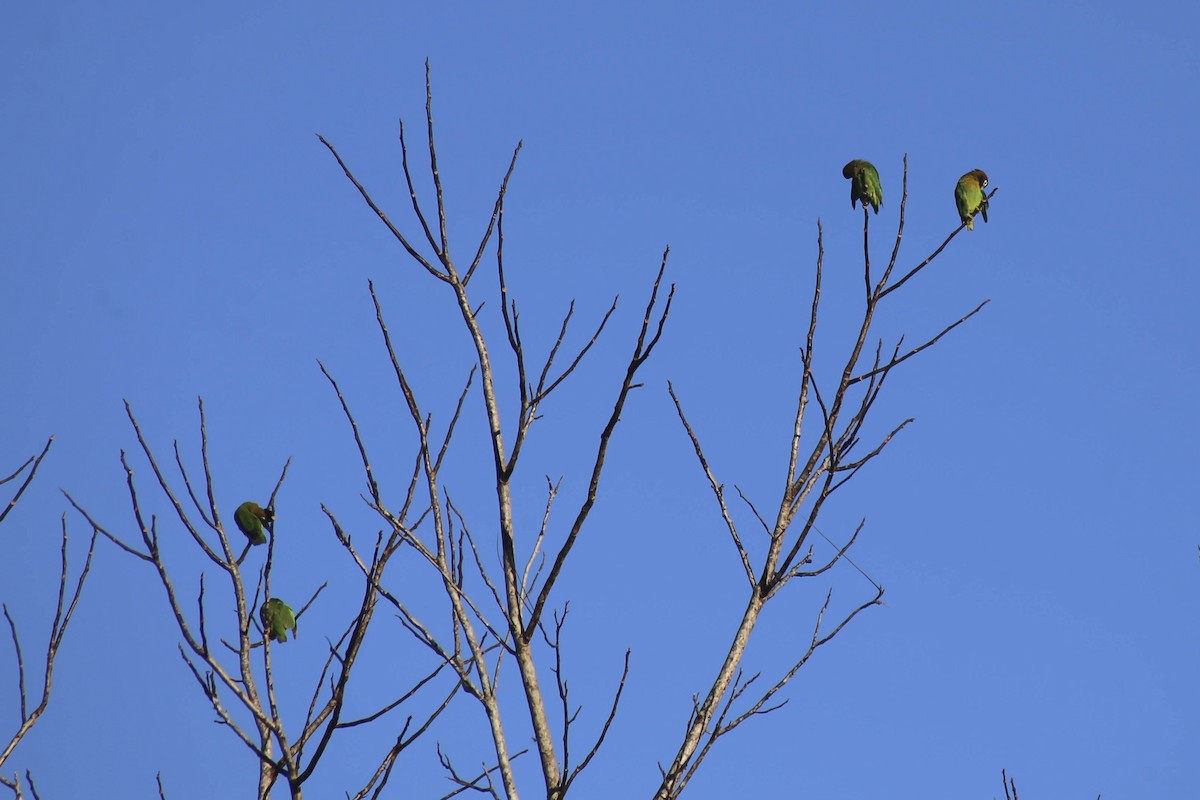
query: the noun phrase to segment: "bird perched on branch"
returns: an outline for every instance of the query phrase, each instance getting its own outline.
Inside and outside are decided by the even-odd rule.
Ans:
[[[269,638],[280,643],[287,641],[287,630],[291,630],[294,637],[297,633],[297,624],[295,614],[292,608],[278,598],[270,598],[260,608],[259,615],[264,631]]]
[[[961,176],[957,183],[955,190],[955,199],[960,219],[966,226],[968,230],[973,230],[973,219],[977,212],[982,215],[983,221],[987,223],[988,202],[983,190],[988,186],[988,177],[983,170],[975,169]]]
[[[842,172],[843,176],[851,181],[851,195],[852,209],[860,200],[864,208],[869,204],[877,215],[883,200],[883,196],[880,179],[877,171],[873,164],[864,160],[852,160],[845,165]]]
[[[235,512],[235,522],[240,531],[247,537],[251,544],[256,545],[266,544],[267,538],[263,531],[265,527],[268,531],[272,529],[274,511],[270,508],[264,509],[256,503],[248,501],[240,505]]]

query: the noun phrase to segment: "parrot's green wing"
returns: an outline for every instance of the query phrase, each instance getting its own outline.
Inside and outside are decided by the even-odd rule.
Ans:
[[[969,230],[973,229],[972,212],[974,208],[979,202],[979,190],[971,186],[966,175],[957,184],[955,190],[955,200],[957,209],[961,222],[965,224]]]
[[[264,530],[264,524],[269,529],[273,521],[273,512],[269,509],[264,510],[256,503],[247,501],[240,505],[235,512],[235,522],[240,531],[247,537],[251,544],[256,545],[266,544],[267,540]]]
[[[873,164],[865,160],[857,159],[849,162],[845,165],[842,172],[843,176],[851,181],[851,200],[853,208],[857,202],[862,202],[863,206],[870,204],[876,215],[883,200],[883,196],[880,179],[877,171]]]
[[[869,163],[865,162],[865,166],[861,174],[863,184],[861,194],[864,202],[869,202],[877,215],[883,200],[883,195],[880,178],[875,167]]]
[[[281,600],[277,598],[271,598],[262,605],[259,615],[265,634],[274,641],[281,642],[287,642],[287,630],[291,630],[295,637],[297,625],[293,609]]]

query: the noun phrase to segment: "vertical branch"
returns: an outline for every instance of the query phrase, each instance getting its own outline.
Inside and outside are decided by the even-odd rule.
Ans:
[[[425,62],[426,104],[426,113],[430,167],[435,187],[440,235],[440,247],[438,255],[448,267],[451,260],[447,233],[445,207],[443,193],[443,188],[437,163],[436,149],[434,139],[434,129],[432,113],[432,96],[429,58]]]
[[[881,291],[886,285],[897,262],[906,219],[908,162],[906,153],[903,158],[902,185],[902,193],[896,237],[890,259],[884,273],[879,282],[878,287]]]
[[[813,381],[814,339],[817,326],[822,282],[823,250],[823,227],[818,218],[817,227],[817,251],[813,295],[805,344],[801,352],[802,360],[802,372],[797,404],[790,444],[788,466],[780,513],[781,517],[793,500],[799,447],[801,442],[804,418],[808,400],[809,388]]]
[[[864,272],[865,290],[865,294],[868,304],[870,304],[872,295],[872,286],[869,241],[869,221],[870,217],[867,206],[864,202],[862,209],[864,219],[863,238]]]

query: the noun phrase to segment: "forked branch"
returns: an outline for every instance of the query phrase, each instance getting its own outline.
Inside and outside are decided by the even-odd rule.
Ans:
[[[0,485],[16,479],[27,467],[31,467],[23,481],[7,504],[0,513],[0,522],[2,522],[9,513],[16,505],[36,475],[37,471],[55,439],[52,434],[48,439],[42,450],[38,455],[30,457],[10,475],[0,480]]]
[[[0,752],[0,770],[47,709],[51,698],[54,669],[69,626],[78,607],[84,585],[89,574],[98,533],[93,530],[83,566],[72,587],[69,578],[68,552],[69,540],[66,518],[62,517],[61,525],[60,569],[54,617],[50,627],[42,667],[42,678],[40,698],[36,706],[30,709],[30,698],[27,692],[27,671],[16,623],[7,606],[3,603],[3,614],[8,625],[17,667],[17,688],[20,723]],[[20,778],[16,776],[10,780],[0,775],[0,780],[20,798],[21,794]],[[36,798],[36,792],[27,772],[27,781]]]
[[[906,157],[899,223],[888,266],[876,277],[871,270],[870,216],[864,207],[863,266],[865,301],[857,334],[852,338],[839,377],[822,391],[817,368],[817,324],[822,293],[824,247],[822,226],[818,221],[816,266],[812,303],[801,359],[795,415],[792,420],[788,462],[777,517],[771,525],[746,501],[770,540],[761,560],[752,560],[738,533],[738,528],[697,434],[687,420],[673,385],[667,387],[703,474],[717,502],[722,524],[731,536],[749,583],[746,606],[716,675],[703,700],[695,701],[685,734],[654,796],[656,800],[671,800],[678,797],[718,739],[751,718],[778,707],[773,698],[820,647],[833,639],[861,612],[881,602],[883,588],[847,556],[862,527],[821,566],[810,568],[813,550],[807,541],[829,497],[876,457],[909,420],[898,423],[872,447],[860,452],[862,430],[892,370],[939,342],[947,334],[981,311],[986,301],[915,348],[902,352],[900,343],[887,358],[876,346],[873,364],[864,369],[860,364],[882,299],[906,283],[939,255],[958,231],[953,232],[933,254],[891,286],[887,286],[898,258],[907,208],[907,161]],[[854,607],[829,633],[821,634],[821,624],[830,603],[830,593],[817,614],[817,622],[810,643],[780,679],[744,710],[729,718],[733,704],[754,680],[742,682],[740,663],[763,608],[791,580],[827,574],[839,560],[846,560],[871,583],[874,595]],[[821,415],[811,432],[805,432],[806,413],[810,400],[815,400]],[[808,457],[802,461],[799,448],[806,437],[812,442]]]

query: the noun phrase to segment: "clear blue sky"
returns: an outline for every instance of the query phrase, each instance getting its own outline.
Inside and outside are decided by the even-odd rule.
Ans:
[[[918,420],[829,510],[822,528],[839,540],[868,517],[856,560],[887,588],[886,607],[872,609],[799,673],[784,710],[744,727],[715,752],[686,796],[699,800],[741,796],[993,798],[1007,766],[1024,798],[1195,798],[1200,787],[1197,606],[1197,279],[1193,205],[1200,88],[1195,7],[1181,3],[756,4],[752,12],[717,3],[455,4],[264,2],[14,4],[0,29],[0,251],[5,391],[0,392],[0,471],[58,437],[40,479],[0,531],[4,599],[19,621],[29,661],[45,634],[63,486],[118,531],[134,533],[117,452],[136,446],[120,402],[128,397],[165,462],[177,437],[195,464],[196,396],[204,396],[221,503],[266,496],[287,456],[294,464],[278,503],[289,541],[276,579],[304,596],[328,576],[334,585],[288,650],[319,661],[355,584],[317,505],[322,501],[372,536],[355,450],[315,358],[343,381],[388,478],[400,482],[409,466],[403,411],[375,332],[366,280],[374,278],[426,406],[438,409],[455,396],[471,357],[447,297],[404,257],[313,135],[326,135],[410,233],[395,127],[402,116],[420,141],[425,57],[431,58],[442,167],[461,259],[479,232],[514,144],[525,140],[508,207],[508,268],[531,337],[548,336],[573,296],[582,330],[620,293],[616,327],[588,370],[546,410],[521,495],[528,520],[539,513],[542,474],[566,474],[564,496],[579,497],[578,449],[592,440],[664,244],[678,292],[667,335],[618,432],[607,488],[572,570],[571,684],[595,725],[628,645],[634,669],[612,742],[574,793],[581,798],[646,797],[742,606],[738,564],[665,392],[674,380],[721,478],[767,506],[777,503],[819,218],[824,222],[831,326],[855,309],[862,229],[839,169],[850,158],[870,158],[881,171],[886,203],[875,224],[880,256],[898,213],[902,156],[909,154],[910,194],[902,264],[919,261],[957,225],[951,190],[960,173],[983,167],[998,189],[989,223],[957,239],[882,326],[917,339],[991,297],[981,316],[894,377],[875,421]],[[247,754],[217,725],[175,650],[178,638],[151,570],[105,546],[62,654],[51,711],[6,768],[32,768],[42,797],[151,797],[160,770],[172,800],[246,795],[255,780]],[[814,601],[832,584],[837,602],[858,600],[870,588],[847,566],[781,600],[747,658],[768,679],[809,636]],[[364,709],[426,663],[393,622],[382,620],[364,676]],[[384,739],[356,734],[306,789],[313,798],[353,788]],[[478,712],[465,707],[435,734],[464,764],[479,763]],[[414,797],[441,794],[430,737],[397,765]],[[16,719],[11,656],[0,656],[0,734]],[[174,549],[181,593],[194,595],[197,563],[183,544]],[[484,532],[492,505],[460,489]],[[167,518],[138,461],[148,501]],[[87,531],[68,514],[77,545]]]

